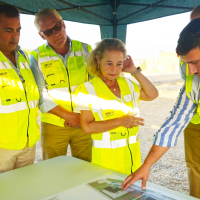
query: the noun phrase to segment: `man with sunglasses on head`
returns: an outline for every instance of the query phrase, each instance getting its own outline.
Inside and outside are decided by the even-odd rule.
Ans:
[[[92,148],[91,139],[89,135],[83,133],[80,127],[80,114],[74,112],[74,91],[78,85],[88,80],[88,74],[85,68],[85,59],[92,49],[90,45],[78,41],[72,40],[66,35],[65,25],[61,17],[56,10],[47,8],[39,11],[35,16],[35,26],[37,27],[39,34],[47,43],[40,46],[31,53],[30,62],[31,68],[36,80],[40,93],[39,107],[41,112],[41,126],[42,134],[41,143],[43,154],[43,159],[46,160],[57,156],[66,155],[68,144],[70,144],[72,156],[88,161],[91,161],[91,152]]]
[[[28,57],[24,51],[22,51],[18,45],[20,36],[20,30],[21,30],[19,10],[15,7],[10,5],[0,5],[0,173],[8,171],[25,166],[29,165],[34,163],[36,143],[40,138],[39,127],[36,120],[38,113],[39,93],[38,88],[30,68]]]

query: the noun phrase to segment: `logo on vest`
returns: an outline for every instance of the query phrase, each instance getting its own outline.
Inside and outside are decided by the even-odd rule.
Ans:
[[[52,67],[52,63],[45,63],[44,66],[44,68],[48,68]]]
[[[0,72],[0,76],[8,75],[7,74],[7,72],[2,72],[1,74]]]
[[[110,117],[114,115],[114,111],[110,111],[105,113],[106,117]]]

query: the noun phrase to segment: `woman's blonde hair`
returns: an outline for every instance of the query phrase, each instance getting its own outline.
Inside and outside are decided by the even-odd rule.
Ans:
[[[113,38],[108,38],[110,39],[104,39],[99,42],[96,44],[96,48],[92,51],[87,60],[87,65],[86,67],[88,71],[91,75],[97,75],[97,77],[100,73],[100,71],[96,56],[98,55],[99,59],[101,60],[103,58],[103,54],[105,51],[106,50],[111,51],[113,50],[122,52],[124,54],[124,58],[126,58],[127,54],[126,53],[126,49],[125,45],[121,40]]]

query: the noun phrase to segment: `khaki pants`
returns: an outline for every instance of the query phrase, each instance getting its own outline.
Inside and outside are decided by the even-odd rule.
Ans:
[[[42,122],[41,124],[42,134],[41,139],[41,143],[43,154],[43,158],[44,160],[58,156],[64,155],[68,154],[67,153],[68,144],[70,144],[72,156],[86,161],[91,161],[92,147],[91,136],[88,134],[84,134],[81,129],[79,129],[68,127],[61,127],[54,125]]]
[[[12,150],[8,149],[0,148],[0,173],[8,171],[15,169],[32,164],[34,163],[36,147],[36,145],[35,145],[32,147],[28,147],[28,140],[27,143],[25,147],[23,149],[19,150]]]
[[[190,123],[186,128],[184,132],[185,142],[185,156],[188,172],[189,185],[190,195],[195,197],[200,198],[200,124],[196,124]]]

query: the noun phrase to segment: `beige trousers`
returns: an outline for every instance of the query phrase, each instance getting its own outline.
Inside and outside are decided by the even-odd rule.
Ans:
[[[8,149],[0,148],[0,173],[8,171],[15,169],[32,164],[34,163],[36,147],[36,145],[35,145],[32,147],[28,147],[28,139],[26,145],[23,149],[19,150],[12,150]]]
[[[190,195],[196,197],[196,198],[200,198],[200,124],[196,124],[190,123],[186,128],[184,132],[185,142],[185,156],[188,172],[189,185]]]
[[[72,156],[86,161],[91,161],[92,150],[92,146],[91,137],[89,134],[84,134],[81,129],[79,129],[68,127],[61,127],[54,125],[42,122],[41,125],[42,134],[41,139],[41,143],[43,154],[43,158],[44,160],[52,158],[57,156],[66,155],[67,153],[68,144],[70,144],[71,152]]]

